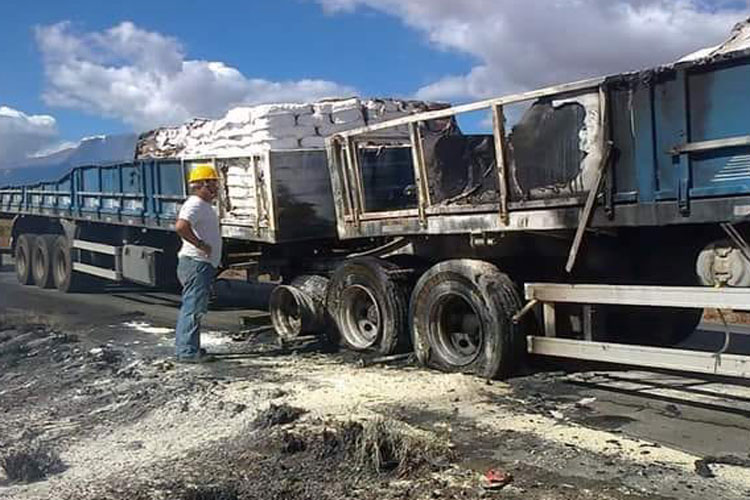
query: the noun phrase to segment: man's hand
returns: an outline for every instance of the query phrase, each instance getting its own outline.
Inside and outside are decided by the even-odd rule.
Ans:
[[[205,254],[206,258],[210,258],[212,251],[212,247],[208,244],[196,236],[189,221],[182,219],[177,219],[175,226],[175,230],[180,237],[194,246],[199,250]]]

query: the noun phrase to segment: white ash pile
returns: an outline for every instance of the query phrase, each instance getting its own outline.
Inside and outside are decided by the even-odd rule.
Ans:
[[[214,156],[243,156],[265,150],[278,150],[324,148],[326,137],[339,132],[400,117],[418,112],[444,108],[445,104],[409,100],[344,98],[305,104],[270,104],[232,108],[223,118],[216,120],[196,119],[177,127],[164,127],[142,134],[136,146],[136,159]],[[392,137],[396,139],[408,139],[408,129],[405,125],[379,132],[379,136]]]

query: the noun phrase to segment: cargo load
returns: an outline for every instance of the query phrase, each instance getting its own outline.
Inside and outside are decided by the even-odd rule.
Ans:
[[[221,119],[195,119],[180,126],[159,128],[142,134],[136,146],[136,160],[178,161],[186,171],[196,162],[211,161],[222,175],[222,195],[219,200],[225,237],[273,242],[335,237],[334,211],[325,148],[325,137],[339,132],[420,112],[445,108],[445,104],[393,99],[364,99],[354,98],[332,99],[309,103],[279,103],[237,107],[230,110]],[[378,187],[378,198],[394,184],[386,170],[372,171],[370,178]],[[395,144],[408,142],[408,127],[396,127],[379,137],[391,138]],[[400,154],[408,161],[409,149],[402,147]]]
[[[353,97],[345,99],[333,99],[304,104],[282,103],[237,107],[229,110],[224,117],[216,120],[197,118],[179,126],[159,128],[142,134],[136,144],[135,159],[245,156],[271,150],[325,149],[325,138],[339,132],[400,117],[418,112],[445,108],[447,105],[413,100],[383,99],[362,99]],[[408,139],[408,127],[396,127],[386,133],[396,139]]]

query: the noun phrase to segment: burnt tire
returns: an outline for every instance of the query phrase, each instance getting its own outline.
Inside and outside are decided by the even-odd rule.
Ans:
[[[31,270],[32,266],[32,254],[34,245],[33,243],[36,236],[31,234],[21,234],[16,242],[14,252],[14,258],[16,274],[18,282],[23,285],[29,285],[33,283],[33,278]]]
[[[52,272],[54,284],[57,289],[65,293],[83,291],[91,282],[88,276],[73,270],[72,250],[69,239],[65,235],[60,235],[54,241],[52,253]]]
[[[326,306],[334,327],[329,333],[332,341],[352,350],[359,351],[373,351],[383,355],[387,355],[406,349],[408,345],[407,329],[408,287],[406,278],[408,274],[392,263],[372,257],[362,257],[344,261],[334,272],[329,283],[326,301]]]
[[[320,335],[328,330],[328,315],[326,309],[326,295],[329,279],[319,275],[302,275],[297,277],[288,285],[279,285],[274,289],[269,298],[269,311],[272,323],[277,334],[282,341],[290,341],[304,334]]]
[[[52,265],[52,257],[54,250],[54,244],[58,235],[51,235],[46,234],[35,237],[32,253],[31,266],[31,272],[35,285],[41,288],[52,288],[54,284]]]
[[[525,340],[522,326],[513,325],[512,318],[523,305],[513,281],[489,262],[467,259],[443,261],[430,268],[419,280],[412,294],[410,304],[410,330],[416,356],[422,365],[444,371],[472,374],[487,378],[505,377],[511,374],[519,365],[525,354]]]

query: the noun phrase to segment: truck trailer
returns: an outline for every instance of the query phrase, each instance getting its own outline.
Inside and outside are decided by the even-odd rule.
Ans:
[[[750,248],[746,239],[750,225],[750,93],[750,50],[734,48],[650,70],[592,79],[443,109],[435,109],[329,134],[325,150],[298,150],[247,155],[143,159],[123,165],[79,167],[57,182],[1,189],[0,213],[13,218],[12,239],[19,281],[70,290],[87,274],[154,284],[174,269],[175,250],[166,239],[185,193],[185,174],[193,162],[211,160],[220,171],[222,228],[230,253],[250,255],[262,269],[273,269],[284,279],[271,296],[270,315],[280,336],[289,340],[303,333],[320,333],[351,349],[388,355],[412,349],[423,366],[468,373],[490,378],[511,375],[527,354],[569,357],[742,377],[750,375],[750,358],[726,353],[731,335],[727,330],[722,351],[710,353],[674,348],[695,330],[705,308],[750,310]],[[492,134],[463,134],[455,116],[485,110],[491,118]]]
[[[750,50],[734,48],[644,71],[591,79],[419,114],[336,134],[328,139],[328,158],[339,239],[399,237],[409,241],[409,254],[398,263],[370,257],[346,260],[333,272],[327,290],[326,305],[343,343],[358,349],[373,348],[386,353],[410,344],[422,365],[492,377],[511,374],[526,353],[612,362],[743,377],[750,375],[750,357],[726,353],[732,335],[727,328],[722,350],[710,353],[674,348],[695,330],[705,308],[750,310],[750,121]],[[371,203],[374,184],[364,168],[366,151],[379,147],[408,147],[411,161],[394,168],[383,156],[383,170],[402,169],[403,197]],[[491,116],[492,134],[464,135],[455,127],[456,115],[480,111]],[[410,139],[401,143],[377,136],[395,126],[409,126]],[[508,109],[524,109],[521,118],[509,127]]]

